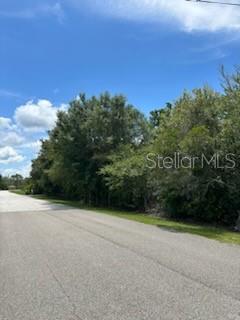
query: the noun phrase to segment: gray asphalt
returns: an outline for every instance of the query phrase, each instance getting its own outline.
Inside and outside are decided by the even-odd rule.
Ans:
[[[20,196],[16,194],[8,192],[9,191],[0,191],[0,212],[13,212],[34,211],[42,211],[57,210],[64,209],[64,207],[63,206],[50,203],[48,201],[35,199],[28,196]]]
[[[166,231],[158,228],[102,214],[80,210],[66,209],[54,207],[47,210],[45,201],[43,205],[45,210],[37,211],[40,202],[27,202],[27,198],[0,191],[0,320],[7,320],[121,320],[163,320],[187,319],[218,320],[240,320],[240,247],[221,243],[196,236]],[[22,211],[22,202],[25,202],[25,211]],[[12,207],[13,200],[16,207]]]

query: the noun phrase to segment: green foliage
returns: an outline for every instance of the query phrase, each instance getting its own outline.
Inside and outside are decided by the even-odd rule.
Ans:
[[[218,155],[223,158],[230,153],[239,154],[237,146],[239,142],[239,135],[235,136],[240,127],[234,115],[237,110],[233,110],[234,104],[232,100],[231,105],[231,112],[228,105],[229,101],[229,96],[221,96],[210,89],[206,87],[202,89],[194,90],[192,94],[186,93],[176,102],[173,111],[164,126],[159,128],[158,134],[154,144],[154,149],[156,153],[166,156],[173,157],[176,152],[183,157],[192,158],[197,157],[198,159],[204,156],[209,161],[214,155]],[[168,209],[172,216],[219,223],[232,224],[235,222],[238,216],[239,202],[239,170],[238,165],[232,169],[227,169],[226,164],[216,167],[196,160],[195,165],[188,168],[178,168],[155,170],[154,174],[158,176],[158,181],[162,187],[157,189],[158,193],[158,198],[162,206]]]
[[[162,108],[154,110],[150,112],[150,121],[151,125],[155,128],[159,127],[164,124],[165,120],[166,122],[169,115],[170,116],[172,108],[172,104],[171,103],[167,103],[165,108]]]
[[[66,200],[61,198],[51,197],[43,195],[35,195],[34,198],[45,200],[49,201],[55,204],[59,204],[81,209],[87,210],[90,214],[93,212],[97,212],[102,214],[106,214],[118,217],[124,219],[135,221],[146,224],[151,225],[174,232],[188,233],[216,240],[223,242],[240,245],[240,233],[233,232],[227,229],[214,226],[210,226],[205,224],[198,224],[186,222],[183,222],[171,219],[161,218],[141,212],[137,211],[133,211],[119,210],[110,208],[92,207],[87,206],[78,201],[74,201]],[[18,190],[13,192],[15,193],[22,194]]]
[[[110,163],[101,169],[100,172],[105,178],[105,182],[109,189],[114,203],[119,207],[131,208],[138,209],[146,209],[148,200],[148,183],[147,174],[148,174],[145,162],[145,155],[147,151],[147,147],[143,147],[128,145],[124,145],[116,152],[109,157]]]
[[[7,185],[3,177],[2,176],[1,174],[0,176],[0,190],[6,190],[7,189]]]
[[[223,86],[224,92],[219,94],[207,87],[184,93],[178,100],[162,109],[151,111],[149,122],[136,108],[128,104],[124,96],[111,96],[107,93],[89,99],[83,94],[71,103],[68,111],[59,113],[55,128],[50,132],[48,140],[43,141],[41,151],[37,159],[33,161],[32,176],[32,190],[37,193],[57,194],[67,198],[79,200],[86,204],[115,206],[136,209],[163,209],[172,217],[182,218],[231,225],[238,219],[240,204],[240,166],[239,162],[240,138],[240,72],[238,68],[234,75],[226,75],[223,71],[224,81]],[[177,167],[157,167],[150,169],[146,164],[147,154],[153,154],[172,159],[178,154],[189,164],[189,159],[195,159],[194,164]],[[235,154],[236,166],[228,169],[227,164],[232,162],[224,157],[229,154]],[[212,160],[215,155],[221,160],[218,166],[214,166]],[[199,160],[204,154],[205,164]]]
[[[14,174],[14,175],[6,177],[2,177],[0,174],[0,190],[14,189],[18,189],[23,187],[22,186],[24,185],[26,179],[23,178],[22,175],[18,174]]]
[[[132,106],[127,104],[126,99],[122,96],[115,96],[111,97],[107,92],[98,98],[94,97],[87,99],[83,94],[76,100],[71,103],[68,112],[59,112],[56,126],[49,134],[49,139],[43,142],[43,146],[38,158],[33,163],[32,177],[35,185],[35,192],[58,193],[62,194],[69,198],[76,199],[80,199],[89,204],[110,204],[111,197],[110,191],[106,185],[103,176],[99,173],[102,168],[109,163],[109,155],[118,150],[121,145],[131,145],[139,147],[148,141],[150,132],[149,125],[143,115]]]

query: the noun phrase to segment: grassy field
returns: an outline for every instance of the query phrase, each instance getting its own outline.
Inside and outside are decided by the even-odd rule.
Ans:
[[[222,228],[208,226],[196,224],[193,224],[166,219],[156,217],[141,213],[116,210],[105,208],[86,207],[81,205],[79,202],[52,198],[48,197],[44,195],[37,195],[32,197],[39,199],[47,200],[53,203],[57,204],[61,204],[81,209],[98,212],[104,214],[115,216],[126,219],[131,220],[150,225],[153,225],[160,228],[170,230],[177,232],[188,233],[216,240],[223,242],[240,245],[240,233],[230,231],[226,229]],[[20,190],[16,190],[12,192],[19,194],[25,194]]]

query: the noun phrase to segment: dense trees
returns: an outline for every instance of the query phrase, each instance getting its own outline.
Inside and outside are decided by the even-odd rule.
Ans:
[[[7,188],[7,186],[3,177],[2,176],[1,174],[0,176],[0,190],[6,190]]]
[[[150,132],[149,125],[147,121],[141,113],[131,106],[127,104],[125,98],[121,96],[116,96],[112,97],[106,93],[97,98],[86,99],[85,95],[80,95],[79,99],[72,102],[68,112],[59,112],[56,127],[49,133],[49,140],[43,142],[41,151],[39,156],[33,163],[32,176],[35,190],[39,192],[56,193],[61,193],[67,197],[80,199],[86,203],[99,205],[106,204],[110,204],[111,199],[111,195],[102,175],[98,173],[109,161],[108,159],[109,155],[117,151],[120,146],[126,145],[139,146],[144,144],[149,140]]]
[[[192,218],[207,221],[214,221],[220,223],[232,223],[237,219],[238,213],[240,195],[238,184],[240,179],[233,179],[238,173],[237,159],[239,152],[233,143],[226,143],[226,139],[234,139],[239,140],[239,136],[226,131],[226,126],[229,127],[229,121],[232,121],[232,117],[228,108],[226,96],[221,96],[208,88],[202,88],[204,89],[194,90],[192,94],[184,93],[182,97],[177,101],[167,121],[159,128],[157,137],[154,143],[154,149],[156,153],[166,157],[174,158],[177,154],[182,161],[181,165],[170,169],[167,167],[155,170],[154,173],[157,176],[161,186],[157,190],[160,203],[175,217],[181,217]],[[236,165],[232,161],[236,161]]]
[[[83,94],[71,103],[68,111],[59,113],[55,128],[49,134],[49,139],[42,142],[42,149],[37,159],[33,161],[32,173],[33,191],[51,194],[60,194],[69,198],[74,198],[89,204],[115,206],[137,209],[162,209],[171,217],[192,219],[232,225],[237,220],[240,203],[240,180],[239,159],[240,133],[239,113],[240,109],[240,73],[238,69],[233,76],[224,76],[223,93],[217,93],[207,87],[186,92],[172,104],[168,103],[165,108],[153,111],[148,121],[137,109],[127,103],[123,96],[112,96],[106,94],[88,99]]]
[[[25,185],[26,181],[29,181],[29,179],[25,179],[19,174],[15,174],[7,177],[2,177],[2,175],[0,175],[0,190],[7,190],[9,188],[14,188],[18,189],[23,187]]]

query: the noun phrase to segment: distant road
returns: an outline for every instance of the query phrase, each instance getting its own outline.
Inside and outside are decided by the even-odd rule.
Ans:
[[[63,209],[64,207],[60,205],[56,205],[48,202],[49,201],[35,199],[28,196],[20,196],[16,194],[8,192],[9,191],[0,191],[0,212],[14,212],[33,211],[37,211],[56,210]]]
[[[0,191],[0,320],[146,320],[240,320],[240,247],[220,243],[196,236],[166,231],[159,228],[88,211],[71,209],[51,205],[47,202]]]

